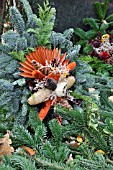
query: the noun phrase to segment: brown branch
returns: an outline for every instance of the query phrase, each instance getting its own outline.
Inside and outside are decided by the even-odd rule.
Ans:
[[[5,17],[6,4],[7,0],[3,0],[3,3],[2,8],[3,6],[2,11],[2,19],[6,18]]]
[[[3,32],[3,28],[4,22],[6,11],[6,6],[7,0],[1,0],[0,3],[1,1],[1,5],[0,9],[1,7],[0,11],[1,15],[0,28],[0,36]]]

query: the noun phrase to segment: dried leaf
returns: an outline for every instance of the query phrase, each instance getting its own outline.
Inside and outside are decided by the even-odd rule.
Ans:
[[[69,162],[73,161],[73,159],[72,154],[70,154],[68,159],[67,159],[66,163],[71,163]]]
[[[78,146],[81,144],[74,141],[69,142],[71,143],[67,142],[66,142],[68,145],[74,148],[80,147]]]
[[[79,135],[77,137],[77,141],[80,143],[84,142],[83,141],[82,137]]]
[[[106,153],[102,150],[99,150],[95,151],[95,155],[97,153],[100,153],[104,155]]]
[[[74,141],[72,141],[68,144],[71,146],[75,148],[79,147],[80,144]]]
[[[13,151],[14,153],[14,148],[9,145],[12,144],[11,138],[10,140],[9,137],[11,136],[11,132],[10,131],[6,131],[8,132],[4,135],[4,138],[1,138],[0,141],[0,158],[2,158],[2,156],[6,155],[10,156],[12,153]]]
[[[109,96],[108,99],[109,101],[113,102],[113,96]]]
[[[26,146],[21,146],[21,148],[25,149],[32,157],[35,153],[36,152],[32,149]]]

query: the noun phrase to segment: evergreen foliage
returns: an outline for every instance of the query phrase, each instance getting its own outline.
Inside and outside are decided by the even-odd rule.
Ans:
[[[1,170],[10,169],[37,170],[47,169],[62,170],[84,170],[113,169],[113,160],[112,156],[113,150],[113,104],[109,101],[108,97],[112,95],[113,83],[112,77],[106,75],[105,69],[112,71],[111,67],[98,62],[96,59],[93,59],[89,56],[85,57],[76,57],[80,49],[80,45],[76,46],[71,42],[71,40],[73,33],[73,29],[69,29],[61,33],[63,34],[52,31],[54,22],[55,9],[51,8],[46,0],[43,8],[39,5],[39,18],[35,15],[33,13],[31,8],[26,0],[21,0],[24,6],[28,19],[25,23],[21,15],[16,7],[11,7],[10,12],[12,23],[16,31],[8,31],[2,35],[2,39],[3,43],[0,47],[0,100],[0,138],[2,138],[6,130],[11,130],[13,135],[11,136],[12,145],[15,149],[15,151],[11,157],[4,156],[2,159],[2,163],[0,167]],[[70,101],[70,103],[74,109],[72,110],[67,110],[59,106],[54,107],[50,114],[51,115],[44,123],[38,120],[37,116],[40,106],[28,106],[27,101],[30,91],[28,87],[27,79],[21,78],[18,71],[19,65],[18,61],[24,61],[25,57],[25,54],[29,53],[31,50],[35,50],[34,47],[39,45],[50,46],[53,48],[56,47],[61,49],[61,53],[66,52],[66,57],[76,62],[78,64],[71,74],[76,77],[76,81],[70,92],[74,99],[74,102]],[[89,25],[97,32],[98,25],[92,19],[84,21],[91,24]],[[61,116],[62,120],[61,125],[59,125],[52,112],[53,111],[56,115]],[[34,154],[32,155],[21,146],[26,146],[34,150]],[[84,36],[84,30],[78,35]],[[92,61],[95,60],[96,65]],[[103,11],[106,12],[106,7]],[[81,140],[77,138],[80,136]],[[107,6],[107,0],[105,4]],[[93,89],[93,91],[89,91]]]
[[[20,1],[24,7],[26,13],[28,18],[33,15],[33,12],[29,3],[27,0],[20,0]]]
[[[56,12],[54,8],[50,8],[49,5],[49,4],[48,0],[46,0],[46,2],[44,4],[44,8],[42,8],[39,4],[39,18],[35,17],[34,16],[34,21],[35,21],[38,27],[39,28],[30,29],[29,28],[27,32],[32,32],[36,34],[38,38],[38,45],[40,46],[42,45],[47,46],[45,45],[50,45],[50,40],[51,32],[53,29],[55,17],[55,12]]]
[[[97,75],[101,74],[105,76],[106,77],[112,77],[113,73],[113,69],[112,65],[108,64],[103,61],[96,58],[97,57],[92,57],[88,55],[89,56],[84,55],[86,56],[81,55],[79,58],[81,61],[86,62],[91,66],[94,72],[94,74],[98,74]]]
[[[75,28],[75,36],[79,37],[79,41],[78,39],[77,44],[80,44],[82,47],[82,49],[81,49],[84,54],[88,54],[92,51],[92,47],[89,44],[90,40],[95,38],[100,35],[106,34],[111,28],[113,24],[113,14],[110,14],[110,15],[106,17],[106,14],[109,6],[110,0],[105,0],[105,2],[103,3],[99,2],[95,2],[94,4],[94,8],[97,15],[97,19],[93,18],[84,18],[83,21],[84,25],[87,25],[91,28],[87,31],[82,30],[84,29],[79,28]]]
[[[10,10],[10,14],[11,22],[17,32],[21,34],[25,31],[25,23],[20,13],[16,7],[11,7]]]

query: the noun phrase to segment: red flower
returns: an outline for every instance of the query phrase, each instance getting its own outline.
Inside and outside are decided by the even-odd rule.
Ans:
[[[103,50],[100,54],[100,55],[105,62],[109,57],[109,53],[108,53],[104,51]]]

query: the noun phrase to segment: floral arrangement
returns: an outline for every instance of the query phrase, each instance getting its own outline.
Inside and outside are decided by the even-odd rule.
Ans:
[[[104,34],[103,36],[99,36],[94,40],[92,39],[89,43],[92,47],[93,49],[91,53],[90,51],[90,55],[93,56],[97,57],[98,59],[102,60],[106,63],[113,65],[113,35],[111,34]]]
[[[106,75],[102,71],[108,71],[108,67],[113,70],[111,65],[107,64],[112,58],[112,34],[104,32],[108,27],[104,27],[107,23],[99,21],[99,26],[97,20],[91,19],[85,21],[96,30],[89,30],[89,32],[78,30],[79,35],[81,35],[82,41],[86,46],[85,50],[89,53],[90,49],[93,49],[92,56],[77,55],[80,49],[80,45],[74,45],[72,41],[72,36],[75,30],[71,28],[66,30],[62,33],[58,33],[53,30],[56,9],[50,7],[48,0],[44,4],[42,8],[39,4],[39,18],[34,14],[27,0],[20,0],[24,7],[27,19],[24,21],[23,17],[15,5],[10,8],[10,16],[13,29],[8,31],[2,35],[2,43],[0,46],[0,101],[0,170],[12,170],[16,169],[29,170],[47,169],[64,170],[82,170],[113,169],[113,94],[113,78],[112,74]],[[108,0],[103,4],[97,3],[97,5],[103,14],[101,20],[106,12],[109,0]],[[99,29],[103,29],[103,33],[97,37]],[[113,15],[108,18],[113,19]],[[106,68],[101,64],[107,65]],[[54,109],[54,117],[52,114]]]
[[[28,98],[28,103],[31,105],[36,105],[45,102],[45,105],[41,110],[38,116],[39,116],[40,120],[44,119],[51,106],[57,104],[57,103],[69,109],[72,109],[71,105],[68,103],[67,98],[70,99],[70,95],[68,91],[69,88],[73,85],[75,81],[75,77],[74,76],[70,76],[69,73],[76,65],[76,63],[74,62],[69,63],[69,59],[65,60],[66,54],[66,53],[62,55],[60,54],[60,50],[54,48],[53,50],[42,47],[37,47],[35,51],[30,53],[31,54],[27,55],[25,61],[20,63],[20,65],[24,67],[18,68],[24,72],[20,73],[20,75],[24,77],[31,78],[32,78],[31,82],[32,86],[29,86],[29,88],[33,93],[29,99]]]

